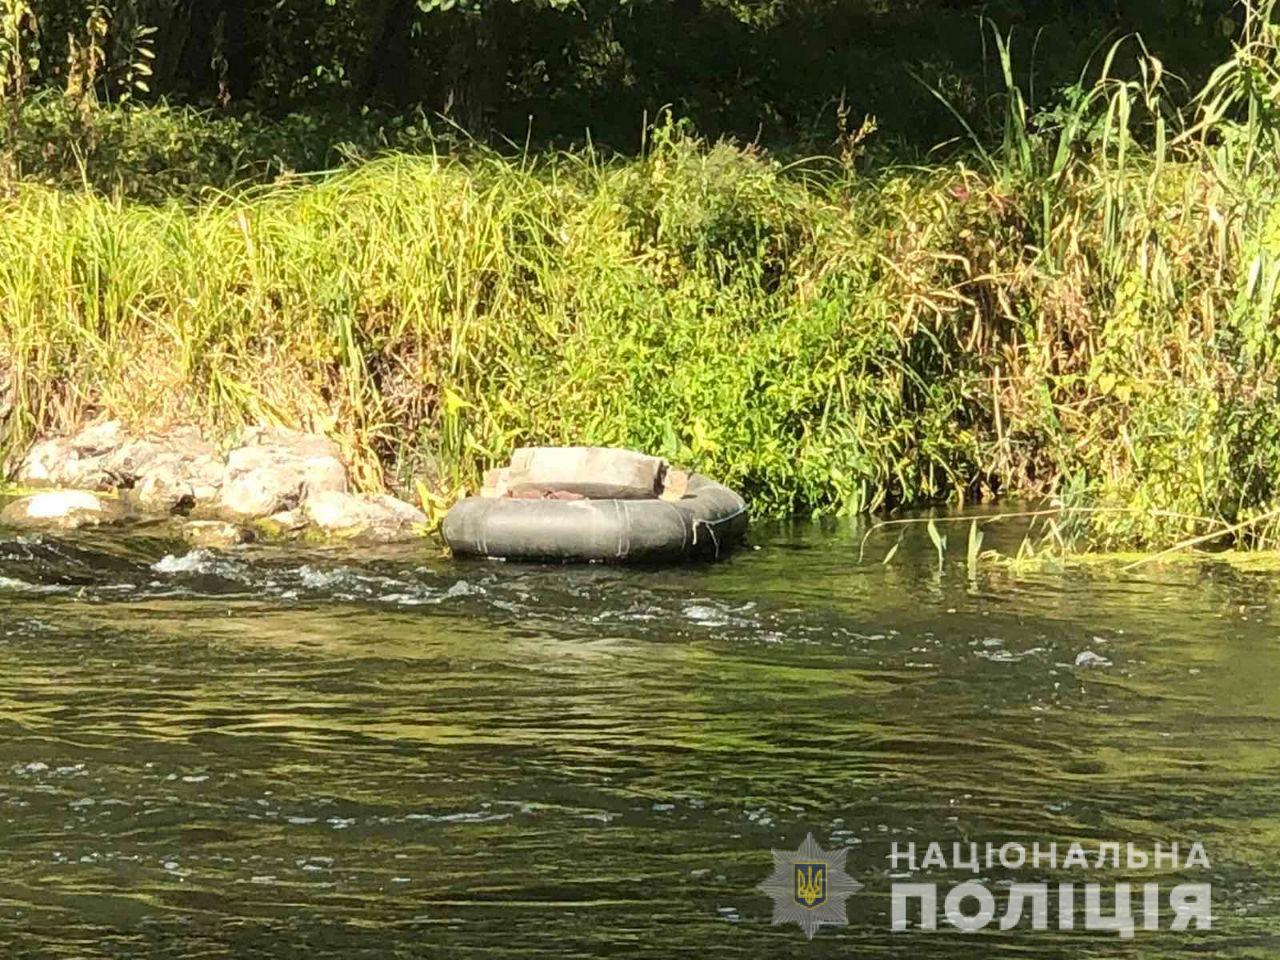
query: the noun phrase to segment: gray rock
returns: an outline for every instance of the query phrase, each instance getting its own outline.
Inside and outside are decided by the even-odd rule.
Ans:
[[[107,421],[87,428],[70,438],[54,438],[36,443],[28,452],[14,476],[18,483],[29,486],[72,487],[82,489],[109,489],[114,485],[112,476],[104,467],[104,455],[124,442],[123,428],[118,421]]]
[[[83,457],[101,456],[114,450],[129,440],[120,421],[116,420],[109,420],[86,427],[72,437],[70,443],[73,449]]]
[[[102,457],[101,466],[118,483],[125,486],[136,483],[151,462],[171,450],[167,444],[152,438],[141,438],[127,441]]]
[[[289,432],[289,444],[254,444],[237,448],[228,455],[225,480],[219,493],[216,510],[223,518],[243,521],[266,517],[293,509],[313,495],[324,492],[344,493],[347,489],[346,468],[336,454],[336,446],[324,438]]]
[[[83,489],[108,489],[111,485],[111,478],[103,468],[101,457],[80,452],[72,441],[65,438],[56,438],[39,442],[31,448],[17,471],[15,478],[20,485],[36,487],[71,487]]]
[[[421,535],[420,528],[427,523],[426,515],[410,504],[387,495],[361,495],[332,491],[323,491],[308,497],[303,506],[308,521],[315,527],[328,535],[368,542],[390,542],[411,539]]]
[[[128,439],[104,455],[101,464],[121,487],[135,485],[161,464],[166,472],[172,472],[175,461],[191,463],[197,465],[186,469],[187,474],[208,477],[207,463],[217,463],[215,486],[219,485],[223,468],[219,452],[215,446],[202,438],[195,427],[181,426],[163,434]]]
[[[210,520],[195,520],[184,523],[181,529],[182,538],[194,546],[204,548],[224,548],[252,542],[255,538],[251,530],[227,522]]]
[[[211,457],[220,458],[219,450],[217,446],[203,437],[198,427],[187,424],[173,427],[162,434],[160,438],[170,447],[192,457]]]
[[[237,520],[246,521],[268,516],[292,508],[299,502],[301,495],[301,480],[294,470],[277,471],[264,467],[229,476],[220,492],[214,508],[215,514]]]
[[[1074,666],[1084,668],[1099,668],[1111,666],[1113,662],[1103,656],[1090,650],[1084,650],[1078,654],[1074,662]]]
[[[304,529],[308,522],[304,509],[296,508],[292,510],[283,511],[258,520],[255,525],[265,535],[269,537],[285,538],[293,535]]]
[[[194,506],[195,496],[193,488],[183,474],[180,461],[167,454],[169,462],[158,462],[160,458],[148,465],[147,471],[141,478],[131,492],[130,500],[140,511],[148,513],[171,513]]]
[[[19,483],[32,486],[72,487],[84,490],[126,489],[130,506],[143,513],[191,512],[195,518],[242,522],[270,516],[298,508],[311,495],[327,492],[347,492],[347,474],[337,445],[323,436],[279,428],[256,427],[246,433],[244,445],[232,451],[224,463],[216,447],[204,440],[195,427],[182,426],[162,434],[130,438],[118,421],[105,421],[82,430],[72,437],[46,440],[31,447],[16,476]]]
[[[192,486],[193,495],[197,502],[211,500],[217,496],[226,478],[226,467],[221,458],[215,455],[200,454],[184,461],[184,478]]]
[[[173,486],[173,463],[193,461],[201,465],[181,470],[197,495],[203,487],[208,496],[217,491],[207,489],[220,485],[221,464],[215,476],[206,465],[218,459],[216,448],[202,439],[194,428],[183,426],[161,436],[129,437],[118,420],[92,425],[69,438],[57,438],[40,442],[31,448],[15,476],[18,482],[30,486],[53,486],[100,490],[138,486],[158,462],[165,461],[165,475],[157,482],[169,481],[165,486]]]
[[[58,477],[58,486],[89,490],[105,491],[113,488],[114,484],[111,476],[102,466],[102,458],[95,456],[73,458],[65,463]]]
[[[624,449],[597,447],[521,447],[514,451],[506,478],[507,487],[514,495],[549,494],[563,491],[591,498],[644,499],[658,497],[662,491],[667,464],[663,459]]]
[[[119,501],[84,490],[52,490],[23,497],[9,504],[0,514],[0,523],[32,528],[67,530],[122,520],[127,512]]]
[[[259,426],[250,428],[244,433],[238,448],[269,447],[287,450],[300,457],[329,457],[340,459],[341,451],[337,444],[322,435],[301,432],[287,428]]]
[[[66,438],[55,438],[38,442],[31,447],[16,473],[15,479],[19,484],[27,486],[54,486],[58,485],[66,465],[71,459],[78,459],[78,455]]]
[[[198,503],[211,501],[216,497],[224,481],[225,467],[220,461],[203,454],[191,456],[184,453],[164,452],[150,458],[143,466],[130,496],[131,502],[141,511],[149,513],[170,513],[189,510]]]

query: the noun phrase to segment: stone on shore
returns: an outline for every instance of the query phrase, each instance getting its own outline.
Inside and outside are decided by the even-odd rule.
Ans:
[[[70,439],[71,447],[82,457],[92,457],[101,456],[117,448],[128,439],[120,420],[110,420],[87,426]]]
[[[223,468],[216,446],[202,439],[194,427],[178,427],[158,436],[133,437],[127,434],[119,421],[112,420],[92,425],[70,437],[54,438],[35,443],[26,456],[14,477],[20,485],[37,487],[46,486],[89,490],[138,489],[134,503],[147,512],[168,512],[186,506],[195,499],[212,497],[221,484]]]
[[[208,548],[225,548],[251,542],[255,539],[252,531],[227,522],[208,520],[192,520],[183,524],[181,531],[182,538],[195,547]]]
[[[411,539],[419,536],[420,527],[428,522],[426,515],[414,506],[388,495],[358,495],[334,491],[324,491],[312,495],[306,501],[303,508],[310,523],[324,533],[345,539],[382,543]]]
[[[340,459],[341,451],[337,444],[322,435],[302,432],[283,427],[266,427],[260,426],[247,429],[241,439],[238,448],[267,447],[286,450],[299,458],[322,457]]]
[[[103,468],[100,459],[92,455],[81,455],[71,441],[65,438],[57,438],[40,442],[33,446],[19,468],[15,478],[20,485],[31,487],[71,487],[83,489],[106,489],[110,484],[110,478]]]
[[[417,508],[388,496],[350,496],[347,473],[339,446],[324,436],[275,427],[251,427],[226,457],[193,426],[180,426],[155,434],[129,435],[117,420],[93,424],[72,436],[40,441],[29,450],[15,478],[23,485],[55,487],[55,499],[20,501],[4,514],[8,522],[65,529],[128,517],[181,514],[199,522],[183,527],[183,536],[202,545],[226,545],[241,542],[251,533],[241,528],[251,523],[262,536],[288,538],[312,526],[321,532],[378,543],[416,536],[427,519]],[[93,491],[120,491],[121,500],[94,497]]]
[[[216,471],[212,478],[220,484],[222,468],[220,453],[215,445],[203,439],[196,427],[180,426],[171,429],[160,435],[126,438],[117,446],[102,455],[101,467],[114,479],[116,485],[123,487],[137,486],[153,472],[171,472],[176,464],[190,463],[196,465],[191,472],[203,475],[208,473],[208,464],[215,464]]]
[[[111,476],[104,467],[103,457],[126,440],[121,422],[110,420],[87,427],[70,438],[55,438],[35,444],[19,468],[16,478],[19,483],[28,486],[72,487],[79,489],[108,489],[111,485]]]
[[[308,523],[306,513],[301,507],[290,510],[284,511],[256,520],[254,526],[266,536],[273,538],[290,538],[305,529]]]
[[[224,482],[225,468],[220,460],[205,454],[187,456],[164,451],[149,459],[143,468],[140,478],[132,490],[130,499],[133,504],[145,513],[172,513],[189,511],[199,502],[206,502],[216,497]]]
[[[346,492],[348,488],[346,469],[341,459],[338,446],[324,437],[276,427],[256,427],[247,431],[240,446],[230,452],[227,458],[223,484],[210,510],[214,516],[238,522],[246,522],[293,510],[314,494],[324,492]]]
[[[51,490],[20,498],[6,506],[0,514],[0,523],[38,529],[69,530],[122,520],[127,514],[125,507],[117,500],[100,496],[92,492],[83,490]]]
[[[217,515],[233,521],[250,521],[293,509],[310,497],[323,492],[346,493],[348,486],[345,466],[339,458],[316,445],[305,446],[265,444],[240,447],[228,455],[225,479],[214,506]]]

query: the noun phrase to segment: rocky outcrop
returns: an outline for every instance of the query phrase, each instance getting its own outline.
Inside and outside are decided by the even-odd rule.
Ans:
[[[335,444],[325,438],[281,429],[253,431],[246,444],[230,452],[227,459],[224,482],[212,510],[215,515],[234,521],[248,521],[292,510],[312,495],[324,492],[345,493],[348,488],[346,470]]]
[[[51,490],[19,498],[0,511],[0,523],[27,528],[61,530],[69,530],[122,520],[128,512],[118,500],[82,490]]]
[[[93,490],[135,490],[134,507],[152,512],[169,512],[176,507],[191,505],[198,497],[211,497],[222,482],[223,467],[218,449],[200,437],[194,428],[182,427],[158,436],[130,437],[118,421],[108,421],[88,427],[71,437],[44,440],[34,445],[21,464],[15,478],[20,485],[31,487],[57,487]]]
[[[4,522],[32,525],[30,500],[44,525],[64,529],[109,519],[178,514],[193,520],[182,528],[182,536],[201,545],[229,545],[246,541],[249,525],[269,536],[289,537],[313,528],[323,534],[368,541],[402,540],[419,534],[427,518],[413,506],[385,495],[351,495],[346,470],[337,445],[323,436],[274,427],[251,428],[226,455],[191,427],[181,427],[160,434],[130,435],[118,421],[104,421],[71,436],[43,440],[30,448],[15,477],[20,486],[73,488],[18,501],[4,511]],[[96,497],[93,491],[119,493],[119,499]]]
[[[311,525],[328,535],[360,541],[387,542],[410,539],[421,535],[421,529],[427,522],[426,514],[408,504],[387,495],[357,495],[333,491],[315,493],[307,499],[303,509]]]
[[[142,511],[150,513],[172,513],[188,511],[198,503],[213,501],[223,486],[225,477],[225,466],[218,456],[206,453],[182,454],[163,452],[152,458],[136,478],[131,500]]]

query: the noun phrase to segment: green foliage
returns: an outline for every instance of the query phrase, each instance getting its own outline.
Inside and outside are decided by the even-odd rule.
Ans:
[[[1280,164],[1275,87],[1280,51],[1270,5],[1244,8],[1233,52],[1196,95],[1186,95],[1146,44],[1122,39],[1042,109],[1020,83],[1017,50],[999,30],[991,46],[1004,87],[984,120],[960,102],[948,104],[973,132],[970,151],[946,164],[865,169],[846,160],[786,160],[758,146],[703,138],[666,115],[647,130],[639,157],[607,157],[593,149],[496,152],[474,143],[442,142],[422,123],[370,124],[360,141],[414,147],[311,180],[289,174],[296,163],[329,164],[330,131],[269,125],[157,107],[68,112],[63,100],[29,102],[21,160],[53,183],[10,183],[0,208],[0,410],[7,410],[6,451],[101,408],[133,420],[196,419],[215,431],[259,419],[321,428],[343,439],[367,488],[392,483],[450,498],[521,443],[597,443],[651,450],[745,490],[757,514],[851,510],[1000,494],[1062,497],[1069,510],[1052,528],[1054,543],[1105,547],[1164,545],[1196,537],[1275,547],[1280,515],[1280,346],[1274,322],[1280,285]],[[70,161],[40,163],[61,124],[89,190],[66,189]],[[260,184],[200,195],[200,183],[233,184],[243,178]]]
[[[975,116],[1000,92],[999,76],[988,71],[978,17],[988,17],[1015,38],[1024,60],[1017,78],[1031,105],[1074,80],[1081,61],[1110,37],[1138,29],[1175,72],[1197,83],[1225,53],[1235,28],[1230,0],[1174,0],[993,2],[988,0],[778,0],[277,0],[177,4],[166,0],[42,0],[30,38],[38,65],[31,78],[38,89],[88,92],[101,103],[141,98],[281,115],[306,110],[319,114],[356,113],[368,107],[390,115],[443,114],[478,135],[492,134],[519,142],[583,136],[632,152],[648,117],[669,106],[707,133],[830,147],[838,103],[860,116],[877,116],[887,137],[925,150],[954,132],[948,113],[924,88],[903,80],[905,67]]]
[[[179,198],[196,199],[209,193],[292,179],[300,172],[325,171],[366,152],[396,146],[413,148],[424,143],[425,127],[404,119],[390,123],[371,117],[347,117],[297,113],[269,120],[251,112],[233,115],[164,104],[150,105],[134,104],[127,108],[81,108],[61,94],[48,92],[27,99],[18,117],[22,134],[10,140],[13,163],[25,179],[50,186],[84,188],[150,202]]]
[[[810,184],[785,175],[777,161],[723,144],[711,147],[669,128],[657,132],[643,161],[604,163],[589,154],[564,154],[518,163],[478,152],[468,162],[391,156],[313,186],[282,186],[246,197],[156,208],[27,186],[8,201],[0,237],[0,305],[14,318],[0,342],[22,397],[12,443],[99,404],[138,419],[195,416],[215,426],[259,418],[318,423],[345,433],[371,484],[429,462],[442,467],[444,486],[475,485],[482,467],[503,460],[518,443],[601,443],[655,450],[744,488],[761,512],[845,508],[941,496],[977,453],[972,433],[952,427],[963,406],[963,380],[947,386],[921,376],[951,336],[924,318],[903,328],[895,275],[880,270],[882,241],[846,208],[856,188],[864,206],[875,194],[851,184]]]

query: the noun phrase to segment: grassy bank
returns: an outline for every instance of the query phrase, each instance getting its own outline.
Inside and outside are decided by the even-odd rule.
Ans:
[[[654,130],[644,157],[606,161],[588,152],[390,156],[327,177],[187,202],[144,204],[30,183],[10,184],[0,205],[0,409],[5,410],[3,452],[10,458],[35,436],[105,410],[136,423],[193,418],[217,434],[258,419],[322,428],[343,442],[366,488],[421,479],[446,500],[520,443],[594,443],[644,448],[712,474],[749,494],[757,513],[864,509],[960,496],[1061,495],[1072,506],[1055,534],[1095,548],[1151,547],[1222,530],[1239,546],[1277,546],[1280,466],[1276,291],[1280,276],[1280,196],[1274,28],[1258,13],[1235,56],[1193,101],[1173,98],[1157,64],[1130,42],[1097,82],[1033,117],[1010,85],[1004,138],[934,167],[861,172],[832,158],[787,164],[744,146],[708,143],[670,123]]]

